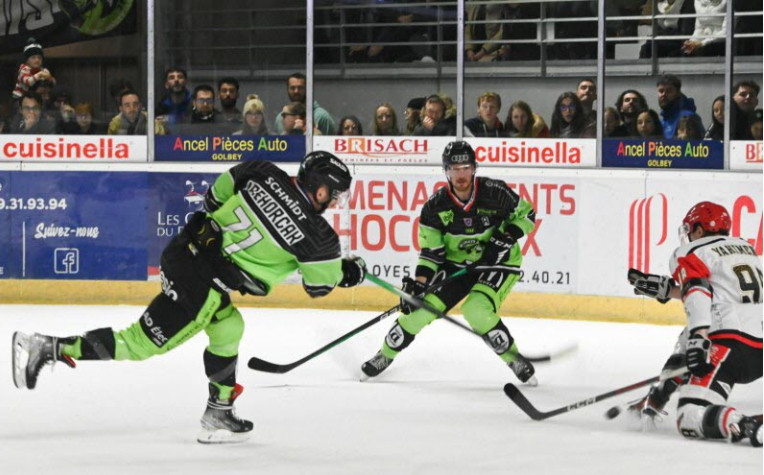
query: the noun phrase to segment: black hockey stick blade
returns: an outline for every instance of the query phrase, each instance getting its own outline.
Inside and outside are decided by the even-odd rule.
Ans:
[[[594,404],[602,400],[606,399],[652,384],[661,380],[667,379],[682,375],[687,372],[687,368],[681,368],[662,376],[657,376],[635,383],[592,397],[546,412],[540,411],[530,403],[530,402],[519,390],[515,385],[508,383],[504,386],[504,392],[521,410],[534,420],[540,421]]]
[[[523,356],[528,360],[534,363],[546,362],[550,362],[554,360],[557,360],[562,357],[574,352],[578,347],[578,342],[572,341],[556,349],[551,350],[545,353],[533,354],[534,353],[527,354],[523,351]]]

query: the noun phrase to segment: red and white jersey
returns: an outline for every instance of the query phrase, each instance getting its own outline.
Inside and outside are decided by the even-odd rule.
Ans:
[[[762,287],[762,261],[752,246],[743,239],[725,236],[707,236],[681,246],[675,250],[670,262],[672,276],[681,288],[683,301],[688,320],[687,324],[690,331],[703,327],[708,327],[710,333],[726,330],[754,338],[761,344],[763,312],[762,303],[763,292]]]

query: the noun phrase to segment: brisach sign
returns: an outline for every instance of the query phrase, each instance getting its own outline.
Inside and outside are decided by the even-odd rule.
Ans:
[[[475,149],[476,159],[481,165],[494,166],[561,167],[596,167],[596,139],[517,139],[465,138]],[[330,151],[347,163],[366,164],[372,163],[389,164],[422,164],[441,165],[443,149],[455,137],[365,137],[343,136],[315,136],[313,149]]]
[[[731,141],[730,148],[730,170],[762,171],[764,168],[764,142],[760,141]]]
[[[6,135],[0,149],[0,160],[15,161],[43,161],[47,162],[56,161],[92,161],[143,162],[147,161],[147,138],[143,136],[121,136],[111,135],[107,136],[35,135]]]

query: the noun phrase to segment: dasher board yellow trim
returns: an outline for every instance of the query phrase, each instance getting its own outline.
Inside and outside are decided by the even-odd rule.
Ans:
[[[681,303],[676,300],[663,305],[652,299],[641,298],[592,296],[536,293],[511,293],[500,309],[500,315],[505,316],[659,324],[684,325],[685,318]],[[147,305],[161,290],[160,282],[119,281],[28,280],[0,280],[0,304],[106,305]],[[371,286],[361,286],[349,289],[336,288],[329,296],[316,299],[310,298],[299,284],[281,284],[267,297],[242,296],[237,293],[231,295],[235,304],[243,307],[252,306],[294,308],[345,309],[383,311],[397,304],[397,297],[380,288]]]

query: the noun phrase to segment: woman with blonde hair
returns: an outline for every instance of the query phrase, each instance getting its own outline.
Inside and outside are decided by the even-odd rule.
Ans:
[[[396,114],[392,105],[386,102],[379,104],[375,110],[373,129],[373,135],[378,136],[396,136],[401,135],[398,127]]]
[[[242,129],[233,133],[232,135],[270,135],[264,117],[264,104],[257,94],[249,94],[243,108],[243,118]]]

